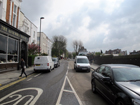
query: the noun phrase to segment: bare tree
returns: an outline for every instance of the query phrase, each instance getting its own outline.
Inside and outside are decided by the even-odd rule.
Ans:
[[[78,40],[80,41],[74,40],[72,44],[75,52],[77,56],[79,52],[79,51],[82,47],[83,45],[82,41]]]
[[[82,48],[83,44],[81,40],[79,40],[79,45],[78,52],[78,54],[81,48]]]

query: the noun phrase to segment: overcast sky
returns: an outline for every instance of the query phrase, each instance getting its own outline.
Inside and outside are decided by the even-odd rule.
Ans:
[[[57,35],[62,35],[66,37],[67,39],[67,47],[68,51],[74,51],[72,45],[73,40],[80,40],[82,41],[84,46],[87,50],[87,51],[94,52],[100,52],[101,49],[104,53],[106,50],[115,49],[120,49],[123,51],[127,50],[128,54],[134,50],[138,51],[139,49],[140,51],[140,0],[22,0],[21,6],[21,10],[29,20],[31,20],[38,28],[38,32],[40,28],[40,17],[46,18],[42,20],[41,30],[52,40],[52,36]]]

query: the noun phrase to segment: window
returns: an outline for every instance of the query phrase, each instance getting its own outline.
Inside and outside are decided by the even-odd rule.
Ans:
[[[106,68],[102,70],[102,74],[107,77],[112,77],[112,73],[110,68],[108,67],[104,67]]]
[[[101,72],[103,71],[105,67],[103,66],[101,66],[101,67],[97,69],[98,74],[99,73],[103,73]]]
[[[14,9],[13,14],[13,21],[12,25],[15,26],[16,24],[16,19],[17,15],[16,17],[17,13],[17,6],[15,5],[14,4],[14,8],[13,11]]]
[[[14,39],[1,35],[0,36],[0,63],[14,62],[18,62],[18,41]]]
[[[0,54],[0,63],[5,63],[6,61],[6,55],[4,55]]]
[[[78,58],[77,61],[77,63],[89,63],[88,59],[80,58]]]
[[[18,41],[15,40],[11,38],[9,38],[8,41],[8,62],[17,62],[18,48]]]
[[[0,35],[0,54],[3,53],[1,54],[6,54],[7,48],[7,37]]]
[[[18,47],[18,42],[15,40],[11,38],[9,38],[8,43],[8,54],[12,54],[17,55]]]
[[[33,38],[35,38],[35,30],[34,33]]]
[[[37,41],[40,41],[40,37],[37,37]]]

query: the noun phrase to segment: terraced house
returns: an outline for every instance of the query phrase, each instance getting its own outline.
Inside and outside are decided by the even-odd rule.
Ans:
[[[13,70],[15,69],[19,69],[20,67],[20,62],[21,58],[24,58],[27,65],[28,58],[27,60],[27,51],[28,47],[27,47],[29,39],[30,36],[27,34],[19,30],[19,26],[20,16],[20,7],[22,0],[0,0],[0,72],[5,71]]]

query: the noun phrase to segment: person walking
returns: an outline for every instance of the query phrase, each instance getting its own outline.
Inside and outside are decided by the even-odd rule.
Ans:
[[[21,60],[21,65],[22,71],[20,76],[18,77],[22,77],[23,72],[27,78],[27,74],[25,72],[25,67],[24,69],[25,63],[25,62],[23,58]]]

